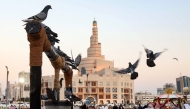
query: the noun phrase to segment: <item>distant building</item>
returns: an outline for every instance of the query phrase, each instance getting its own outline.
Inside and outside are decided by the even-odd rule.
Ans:
[[[4,95],[2,93],[2,87],[0,82],[0,100],[1,102],[4,98]]]
[[[21,96],[21,98],[26,98],[28,97],[29,99],[30,95],[30,73],[22,71],[23,72],[19,72],[18,75],[18,82],[13,83],[15,84],[10,84],[10,99],[19,100]],[[22,83],[19,82],[19,79],[22,78],[24,79],[24,82]]]
[[[128,74],[123,75],[117,74],[112,70],[117,70],[117,68],[114,68],[114,63],[113,61],[105,60],[105,56],[101,54],[101,43],[98,42],[98,34],[97,21],[94,20],[93,23],[92,31],[92,35],[90,38],[90,46],[87,50],[87,57],[83,58],[82,59],[79,68],[81,72],[78,72],[78,75],[73,76],[73,93],[80,98],[84,100],[88,99],[92,102],[96,102],[98,104],[103,104],[116,102],[117,103],[134,103],[135,99],[134,94],[134,81],[130,79],[130,75]],[[54,77],[53,75],[51,76],[43,76],[42,79],[42,94],[45,94],[46,92],[45,88],[48,87],[51,89],[53,88]],[[60,89],[60,100],[64,99],[64,88]],[[79,79],[84,83],[81,84],[78,83]],[[60,78],[64,78],[63,73],[62,75],[61,73]],[[65,83],[63,80],[63,87],[65,87]],[[87,75],[85,74],[89,74],[88,79],[87,81]],[[89,82],[89,86],[87,85]]]
[[[135,103],[137,104],[142,103],[140,104],[145,104],[149,102],[153,102],[153,100],[157,97],[159,96],[157,95],[153,95],[152,93],[144,91],[140,91],[140,92],[135,93]]]
[[[163,89],[164,88],[157,88],[157,95],[161,95],[165,93]]]
[[[186,88],[190,88],[190,78],[186,76],[182,76],[178,78],[176,78],[177,92],[179,94],[186,95],[190,94],[190,93],[188,90],[187,92],[182,89]]]
[[[174,84],[172,83],[165,83],[163,86],[163,88],[157,88],[157,95],[167,94],[166,93],[166,89],[170,88],[171,90],[172,88],[172,93],[175,94],[176,92],[176,88]]]

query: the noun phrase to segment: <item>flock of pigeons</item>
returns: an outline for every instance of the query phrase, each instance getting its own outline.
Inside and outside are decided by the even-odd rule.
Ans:
[[[67,54],[62,51],[61,52],[59,45],[56,49],[56,47],[54,47],[55,43],[59,43],[60,40],[58,38],[57,40],[58,34],[52,31],[51,28],[42,23],[47,17],[49,9],[51,9],[53,8],[49,5],[47,5],[41,12],[35,15],[28,18],[29,19],[21,20],[24,22],[30,22],[34,20],[41,22],[41,23],[43,27],[46,31],[46,34],[52,46],[57,53],[61,56],[65,58],[66,62],[66,64],[67,64],[72,67],[72,69],[80,70],[77,67],[79,66],[82,56],[81,58],[81,54],[78,55],[75,59],[74,61],[73,56],[72,56],[72,60]],[[71,50],[71,55],[72,55],[72,51]]]
[[[120,74],[124,74],[131,73],[131,79],[133,80],[137,78],[138,76],[138,72],[135,72],[135,70],[137,67],[140,60],[141,56],[142,53],[140,51],[140,55],[138,60],[132,65],[130,61],[129,64],[128,68],[116,71],[115,72]],[[160,56],[161,53],[165,51],[165,50],[161,52],[155,53],[154,55],[153,51],[148,49],[143,45],[144,48],[147,55],[147,66],[152,67],[156,66],[155,65],[154,60],[159,56]]]
[[[163,50],[163,51],[155,53],[151,50],[147,49],[143,44],[144,50],[145,50],[147,59],[146,63],[148,67],[155,67],[156,65],[154,61],[156,59],[164,52],[168,50],[166,49]],[[128,68],[116,71],[113,71],[120,74],[124,74],[131,73],[131,79],[133,80],[137,78],[138,76],[138,72],[135,72],[135,70],[137,67],[142,53],[140,51],[140,56],[138,60],[132,65],[130,61],[129,64]],[[176,58],[172,58],[174,59],[178,61],[178,59]]]
[[[80,70],[77,67],[79,66],[81,59],[81,54],[78,55],[75,59],[74,61],[73,56],[72,56],[72,60],[67,54],[62,51],[61,52],[59,45],[56,49],[56,47],[54,47],[55,43],[59,43],[60,40],[58,38],[57,40],[58,34],[52,31],[51,28],[42,23],[47,17],[49,9],[51,9],[53,8],[49,5],[47,5],[41,12],[35,15],[28,18],[29,19],[21,20],[24,22],[30,22],[34,20],[41,22],[41,23],[43,27],[46,31],[47,36],[49,40],[50,41],[52,46],[57,53],[61,56],[65,58],[67,64],[72,67],[72,69]],[[157,65],[154,62],[154,60],[160,56],[163,52],[167,51],[167,49],[164,49],[163,51],[155,53],[151,50],[147,49],[143,44],[144,49],[146,53],[147,59],[146,63],[148,67],[154,67]],[[138,60],[133,64],[132,65],[130,61],[129,64],[128,68],[116,71],[113,71],[120,74],[124,74],[131,73],[131,79],[133,80],[137,78],[138,76],[138,72],[135,72],[135,70],[137,67],[142,53],[140,53],[140,56]],[[53,96],[53,92],[51,96],[51,94],[50,91],[51,90],[47,88],[47,93],[50,94],[50,95],[46,95],[49,97]],[[60,83],[61,88],[62,86],[62,82],[63,78],[61,78]],[[79,78],[79,83],[83,83],[80,80]],[[178,61],[178,59],[176,58],[172,58],[174,59]],[[71,50],[71,55],[72,55],[72,51]]]
[[[49,9],[51,9],[53,8],[49,5],[47,5],[41,12],[35,15],[28,18],[29,19],[21,20],[24,22],[29,23],[27,22],[32,22],[34,20],[41,22],[43,28],[45,29],[46,33],[47,36],[49,41],[50,41],[52,47],[55,51],[57,53],[61,56],[65,58],[65,60],[66,64],[72,67],[72,69],[79,70],[78,67],[81,61],[82,56],[81,55],[80,53],[75,59],[74,61],[73,57],[72,52],[71,50],[72,60],[67,54],[62,51],[61,52],[59,45],[56,49],[55,45],[54,47],[55,43],[59,43],[60,40],[58,38],[57,40],[58,34],[52,31],[51,28],[42,23],[47,17]],[[51,89],[47,88],[46,89],[47,95],[42,95],[41,98],[46,100],[48,99],[52,99],[53,101],[55,97],[57,97]],[[75,101],[80,101],[80,98],[76,97],[71,91],[67,91],[66,89],[65,94],[66,92],[65,96],[70,95],[72,95],[72,97],[70,96],[66,98],[69,98],[75,99]],[[60,79],[60,85],[62,89],[62,84],[63,78]],[[33,29],[32,27],[31,29]],[[79,83],[81,83],[80,81]],[[29,32],[30,34],[30,31]],[[68,93],[70,94],[67,94]]]

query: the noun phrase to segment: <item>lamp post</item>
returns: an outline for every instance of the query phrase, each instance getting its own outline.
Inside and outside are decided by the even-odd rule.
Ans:
[[[87,99],[89,95],[89,88],[88,79],[88,75],[90,74],[87,74]]]
[[[5,66],[7,70],[7,75],[6,88],[6,107],[7,109],[8,97],[8,77],[9,73],[8,68],[9,67]]]
[[[20,100],[21,102],[21,83],[25,82],[24,81],[24,79],[22,78],[19,79],[20,85]],[[19,104],[19,109],[21,109],[20,106],[20,102]]]

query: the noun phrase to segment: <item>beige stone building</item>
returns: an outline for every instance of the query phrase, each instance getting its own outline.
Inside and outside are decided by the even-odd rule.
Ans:
[[[16,100],[20,99],[20,97],[22,98],[26,98],[28,97],[29,99],[30,95],[30,85],[29,87],[30,83],[30,73],[28,72],[22,71],[18,73],[18,80],[17,84],[16,81],[14,84],[10,84],[10,98]],[[24,82],[22,83],[19,82],[19,79],[22,78],[24,79]]]
[[[92,31],[92,35],[90,38],[90,46],[87,50],[87,57],[84,58],[83,57],[79,66],[80,72],[78,72],[78,75],[73,76],[73,93],[84,100],[88,99],[92,102],[96,102],[98,104],[112,103],[114,102],[121,103],[123,102],[134,103],[135,99],[134,92],[134,81],[130,79],[130,75],[129,74],[123,75],[117,74],[112,70],[119,70],[116,68],[114,68],[114,63],[113,61],[105,60],[105,56],[101,54],[101,43],[98,42],[98,30],[97,23],[94,19],[93,24]],[[42,94],[46,93],[45,87],[53,88],[53,86],[54,76],[43,76],[42,79]],[[64,99],[64,89],[62,88],[60,92],[60,99]],[[60,78],[64,78],[63,73],[62,75],[61,73]],[[82,83],[78,84],[79,78]],[[66,87],[64,86],[65,84],[63,80],[63,82],[63,87]],[[86,84],[89,83],[89,85]],[[87,76],[88,73],[88,78]]]

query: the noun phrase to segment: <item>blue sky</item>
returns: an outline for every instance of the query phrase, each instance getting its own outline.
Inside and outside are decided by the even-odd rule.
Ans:
[[[10,0],[2,0],[0,8],[0,32],[1,30],[0,39],[0,72],[2,77],[0,80],[4,91],[6,83],[6,70],[5,66],[9,67],[10,74],[9,79],[13,83],[18,80],[18,73],[23,70],[29,73],[29,43],[28,43],[22,20],[38,13],[47,5],[51,5],[53,9],[49,11],[47,19],[43,22],[50,27],[54,31],[58,33],[58,37],[61,41],[55,46],[60,46],[66,53],[70,55],[71,48],[75,57],[79,53],[81,53],[83,58],[87,56],[87,49],[90,45],[90,37],[92,34],[92,22],[95,18],[98,23],[98,28],[99,40],[102,44],[102,53],[107,60],[114,60],[115,64],[115,67],[122,68],[127,67],[129,61],[133,63],[137,60],[140,51],[143,51],[142,58],[136,71],[139,72],[139,76],[137,80],[135,80],[135,92],[146,90],[156,94],[156,88],[161,87],[166,83],[175,83],[175,78],[179,76],[181,71],[182,75],[190,76],[189,69],[190,61],[190,30],[189,32],[190,24],[190,16],[189,12],[190,8],[190,0],[139,0],[86,0],[55,0],[57,1],[50,0],[32,1],[16,0],[18,1]],[[161,55],[156,61],[157,66],[153,68],[148,68],[146,65],[146,56],[142,44],[156,52],[162,51],[165,47],[169,50]],[[45,55],[43,55],[43,75],[53,75],[53,69],[49,61]],[[176,56],[180,60],[178,61],[171,60]]]

